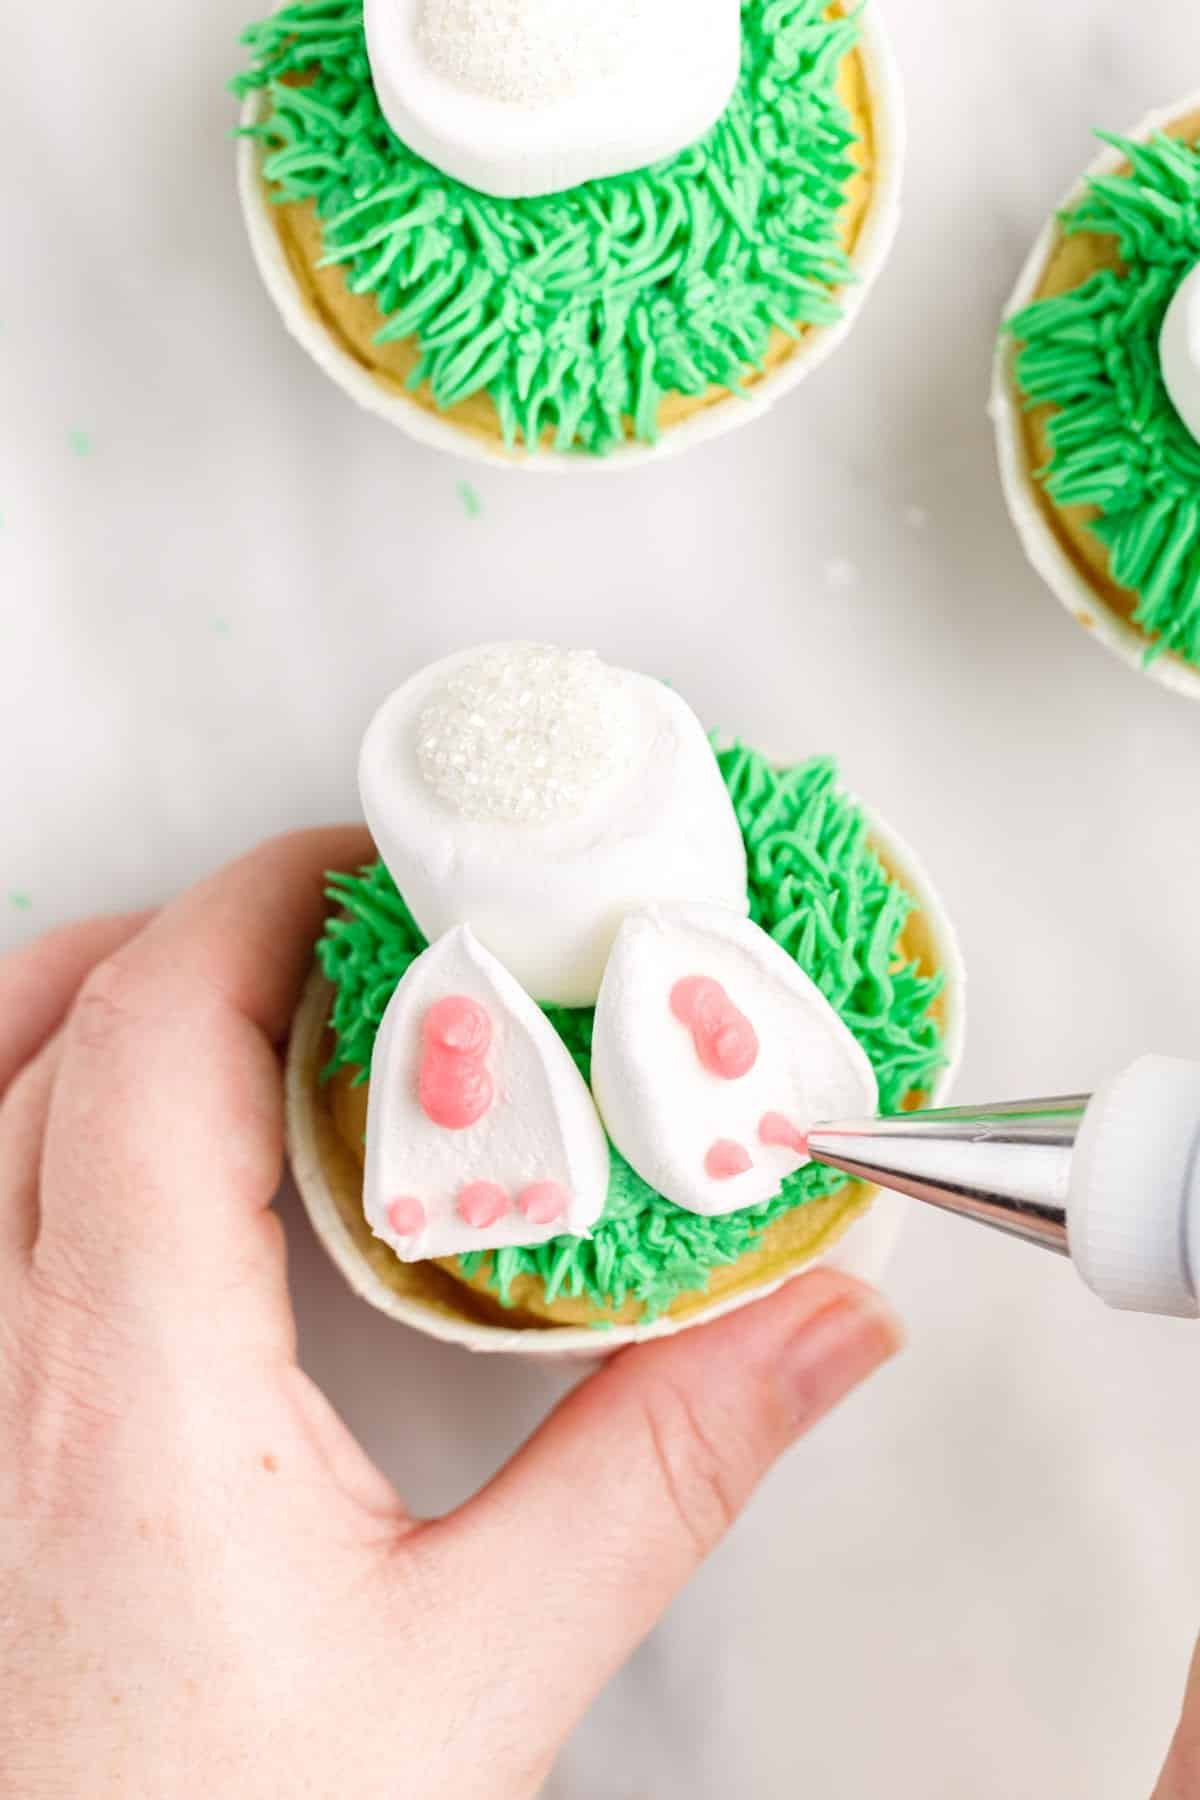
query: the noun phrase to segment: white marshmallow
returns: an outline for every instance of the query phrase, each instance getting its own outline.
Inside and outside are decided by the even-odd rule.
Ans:
[[[557,1033],[522,989],[464,927],[448,933],[413,962],[393,994],[378,1032],[371,1061],[363,1203],[370,1229],[404,1261],[540,1242],[563,1233],[585,1236],[605,1206],[609,1175],[609,1148],[587,1086]],[[482,1064],[493,1097],[481,1116],[460,1129],[434,1122],[422,1103],[422,1063],[428,1052],[426,1029],[430,1010],[437,1002],[458,997],[483,1007],[492,1033]],[[490,1225],[470,1224],[457,1211],[464,1190],[474,1183],[494,1184],[505,1192],[508,1208]],[[556,1182],[570,1202],[561,1216],[539,1222],[524,1215],[516,1202],[532,1185]],[[416,1202],[423,1217],[408,1229],[396,1230],[392,1210],[397,1202]]]
[[[698,900],[747,911],[745,853],[738,822],[711,748],[697,718],[678,695],[650,677],[606,666],[592,654],[524,643],[475,648],[423,669],[385,702],[366,731],[358,770],[364,812],[378,848],[423,933],[431,940],[465,923],[537,1001],[575,1006],[593,1004],[613,938],[626,914],[655,901]]]
[[[610,1137],[647,1184],[688,1211],[714,1216],[761,1204],[778,1194],[783,1178],[809,1160],[800,1150],[762,1141],[761,1125],[766,1115],[778,1115],[802,1135],[817,1122],[873,1114],[879,1102],[874,1072],[864,1051],[820,992],[782,947],[755,924],[717,906],[652,907],[626,920],[616,940],[597,1003],[592,1059],[592,1088]],[[677,1016],[671,1001],[676,984],[692,976],[714,980],[751,1026],[758,1041],[756,1060],[735,1078],[714,1073],[700,1059],[690,1027]],[[751,1166],[722,1180],[706,1172],[706,1156],[719,1142],[742,1147]]]
[[[1159,356],[1163,380],[1172,403],[1190,434],[1200,442],[1200,263],[1196,263],[1179,285],[1164,316],[1159,342]]]
[[[473,188],[505,198],[563,191],[586,181],[639,168],[681,150],[704,134],[726,108],[738,77],[741,41],[739,0],[366,0],[364,16],[373,81],[382,112],[398,137],[432,164]]]

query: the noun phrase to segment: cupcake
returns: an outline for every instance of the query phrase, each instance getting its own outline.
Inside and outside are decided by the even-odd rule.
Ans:
[[[1194,99],[1148,119],[1125,138],[1101,134],[1107,146],[1035,244],[1013,295],[995,365],[993,402],[1001,469],[1010,510],[1030,559],[1064,605],[1108,648],[1182,693],[1200,693],[1200,102]]]
[[[811,0],[663,0],[649,8],[630,0],[293,0],[243,34],[250,65],[235,85],[244,102],[239,184],[255,260],[290,332],[353,398],[421,440],[480,459],[544,467],[614,466],[687,445],[755,415],[818,362],[845,332],[885,254],[895,222],[901,131],[895,83],[875,11]]]
[[[715,749],[681,696],[650,677],[608,667],[590,653],[506,643],[466,651],[418,672],[384,703],[363,738],[359,787],[379,859],[330,879],[331,910],[290,1040],[287,1077],[290,1157],[298,1185],[320,1237],[357,1292],[394,1317],[473,1348],[590,1355],[748,1302],[818,1256],[875,1274],[895,1222],[870,1188],[807,1160],[804,1134],[817,1120],[895,1111],[944,1098],[960,1048],[963,988],[955,941],[926,878],[898,839],[844,792],[828,757],[781,766],[739,743]]]

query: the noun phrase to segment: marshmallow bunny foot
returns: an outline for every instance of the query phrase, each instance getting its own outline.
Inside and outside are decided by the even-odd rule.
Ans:
[[[588,1088],[555,1030],[518,983],[464,926],[448,932],[411,964],[392,996],[376,1039],[371,1065],[364,1200],[366,1217],[373,1231],[404,1261],[538,1243],[563,1233],[584,1235],[602,1212],[608,1187],[609,1150]]]
[[[625,919],[603,977],[597,1005],[592,1057],[592,1088],[609,1135],[635,1170],[655,1189],[686,1210],[714,1216],[761,1204],[778,1195],[783,1179],[808,1160],[804,1134],[820,1120],[873,1113],[879,1104],[874,1072],[864,1051],[817,988],[779,944],[752,922],[719,905],[652,905]]]

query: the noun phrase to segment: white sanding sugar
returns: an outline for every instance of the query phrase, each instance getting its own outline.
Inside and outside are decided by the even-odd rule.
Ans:
[[[424,0],[418,28],[418,42],[434,70],[458,87],[495,100],[529,106],[564,99],[614,73],[644,48],[647,23],[660,30],[670,14],[685,30],[690,0]]]
[[[416,752],[421,774],[447,806],[464,818],[516,825],[541,825],[578,814],[591,795],[623,767],[631,735],[624,692],[617,675],[590,652],[520,643],[485,649],[461,664],[430,697],[417,720]]]

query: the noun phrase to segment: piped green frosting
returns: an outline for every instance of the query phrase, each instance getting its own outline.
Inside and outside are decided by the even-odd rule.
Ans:
[[[1124,267],[1099,271],[1069,293],[1035,300],[1007,321],[1006,329],[1021,344],[1015,359],[1015,378],[1030,404],[1048,403],[1056,409],[1047,424],[1052,456],[1038,475],[1056,504],[1097,507],[1091,528],[1107,548],[1112,579],[1138,596],[1133,621],[1151,638],[1147,659],[1167,650],[1200,665],[1200,446],[1178,416],[1163,384],[1157,344],[1165,313],[1178,284],[1200,257],[1200,150],[1163,133],[1144,143],[1100,133],[1129,160],[1130,173],[1090,177],[1084,198],[1062,215],[1063,231],[1113,236]]]
[[[737,393],[748,370],[760,367],[774,326],[790,334],[839,316],[834,291],[855,278],[835,224],[855,168],[853,127],[836,91],[837,70],[857,37],[854,19],[826,17],[827,0],[742,0],[742,71],[729,108],[708,135],[684,151],[635,174],[595,181],[549,197],[506,201],[471,190],[429,165],[394,136],[377,105],[365,46],[361,0],[296,0],[244,32],[252,66],[234,83],[238,94],[265,93],[265,118],[251,130],[265,147],[264,175],[280,202],[314,202],[329,264],[341,264],[352,292],[373,296],[384,318],[378,341],[416,336],[421,351],[410,385],[427,381],[437,406],[448,409],[483,389],[492,397],[505,442],[536,446],[547,430],[556,448],[602,454],[625,441],[628,419],[637,438],[654,441],[663,394],[701,395],[714,383]]]
[[[864,1048],[877,1075],[881,1111],[899,1110],[909,1095],[929,1090],[943,1059],[940,1029],[930,1011],[942,983],[910,962],[897,966],[897,941],[914,902],[869,847],[865,815],[839,788],[833,761],[818,758],[779,772],[756,752],[734,745],[717,756],[747,846],[750,916],[784,946],[821,990]],[[791,1208],[844,1187],[846,1178],[811,1163],[786,1179],[779,1197],[764,1206],[712,1219],[688,1213],[651,1189],[612,1146],[608,1204],[589,1239],[563,1236],[536,1247],[501,1249],[491,1267],[492,1284],[506,1303],[514,1276],[528,1272],[542,1280],[548,1301],[563,1293],[619,1307],[632,1295],[652,1318],[683,1292],[702,1289],[712,1268],[734,1261],[757,1240],[765,1226]],[[329,919],[318,947],[319,963],[336,988],[331,1017],[336,1046],[328,1072],[348,1066],[365,1079],[379,1022],[401,976],[426,944],[381,862],[352,875],[332,874],[328,892],[340,911]],[[545,1008],[585,1078],[589,1075],[593,1010]],[[463,1258],[464,1271],[473,1275],[485,1260],[482,1253]]]

